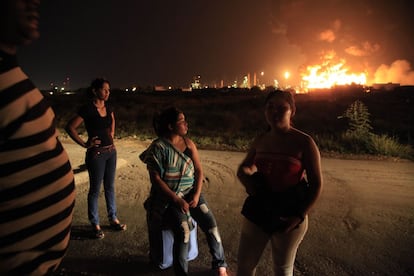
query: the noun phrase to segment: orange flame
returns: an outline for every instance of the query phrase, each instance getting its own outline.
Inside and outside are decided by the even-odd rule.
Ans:
[[[305,89],[316,89],[331,88],[338,85],[347,85],[354,84],[365,85],[367,82],[367,78],[365,73],[348,73],[349,69],[345,67],[345,60],[332,65],[329,60],[319,65],[315,65],[307,67],[306,73],[302,74],[302,82]]]

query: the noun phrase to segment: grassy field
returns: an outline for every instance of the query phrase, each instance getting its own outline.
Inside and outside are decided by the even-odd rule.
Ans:
[[[360,90],[339,90],[295,95],[297,112],[293,122],[296,127],[312,135],[316,140],[322,151],[361,154],[382,154],[394,156],[401,152],[399,157],[412,158],[412,152],[414,129],[414,90],[400,88],[394,91],[377,91],[369,93],[365,93]],[[135,137],[143,139],[151,139],[155,137],[152,127],[152,118],[154,113],[165,106],[175,105],[184,111],[189,123],[189,134],[198,144],[200,148],[234,150],[246,150],[253,137],[267,129],[263,111],[264,102],[267,92],[253,90],[214,90],[210,89],[190,92],[180,92],[176,91],[145,93],[141,92],[135,93],[113,90],[109,102],[114,106],[117,123],[116,130],[116,138]],[[392,153],[378,151],[370,146],[365,145],[354,147],[360,142],[344,137],[344,133],[349,129],[349,123],[347,119],[339,118],[355,100],[361,101],[368,109],[372,133],[376,137],[375,144],[380,144],[380,147],[393,147]],[[48,96],[56,114],[58,127],[62,129],[70,117],[74,115],[79,105],[87,101],[82,89],[77,94],[73,95]],[[360,137],[356,140],[364,140],[366,137]]]

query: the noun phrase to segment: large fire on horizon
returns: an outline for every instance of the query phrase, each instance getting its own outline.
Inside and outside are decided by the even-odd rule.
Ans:
[[[357,2],[350,2],[346,0],[327,1],[319,0],[274,0],[273,27],[272,32],[279,36],[285,37],[290,43],[298,48],[302,57],[302,63],[298,65],[300,77],[300,85],[303,90],[330,88],[335,86],[356,84],[363,85],[394,83],[402,85],[414,85],[414,55],[412,50],[414,30],[408,10],[412,10],[414,2],[406,0],[384,1],[361,0]]]
[[[414,85],[414,73],[409,62],[405,60],[396,60],[389,66],[383,64],[376,69],[374,73],[370,76],[367,69],[362,71],[353,71],[351,66],[348,65],[345,59],[341,59],[337,61],[331,58],[330,55],[326,55],[321,63],[306,66],[306,69],[301,72],[301,87],[305,92],[311,89],[322,89],[331,88],[336,86],[357,84],[358,85],[367,85],[391,83],[406,85]]]
[[[367,77],[365,72],[353,73],[348,71],[351,70],[346,65],[346,61],[342,59],[341,61],[337,62],[333,62],[332,58],[329,57],[332,55],[327,55],[324,61],[320,64],[306,66],[306,72],[302,74],[302,84],[305,90],[310,89],[332,88],[332,87],[340,85],[352,85],[350,84],[367,85]]]

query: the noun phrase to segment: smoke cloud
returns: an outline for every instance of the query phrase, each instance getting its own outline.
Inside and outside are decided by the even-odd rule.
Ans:
[[[375,75],[375,83],[382,83],[386,80],[390,80],[390,82],[397,83],[404,85],[414,85],[414,72],[410,64],[405,60],[398,60],[393,62],[390,66],[383,64],[376,70]]]

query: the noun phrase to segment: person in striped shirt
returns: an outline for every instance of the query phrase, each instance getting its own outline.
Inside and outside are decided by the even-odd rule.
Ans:
[[[223,247],[215,218],[202,193],[203,173],[198,151],[194,142],[186,136],[188,128],[184,113],[175,107],[171,107],[164,110],[154,118],[154,128],[158,138],[140,155],[140,159],[146,164],[152,185],[150,196],[145,203],[149,231],[150,247],[150,260],[156,264],[157,260],[157,243],[160,243],[159,238],[163,224],[169,226],[174,233],[173,266],[176,275],[188,275],[188,262],[187,258],[190,234],[192,228],[191,217],[195,220],[201,229],[205,233],[212,257],[212,268],[219,275],[223,276],[227,275],[227,264],[225,260]]]
[[[28,44],[39,37],[38,26],[39,15],[38,11],[40,0],[1,0],[0,5],[0,275],[45,275],[56,271],[64,256],[69,244],[73,210],[75,202],[75,188],[73,172],[67,154],[58,139],[58,133],[54,123],[54,112],[41,93],[18,65],[16,56],[18,46]]]

